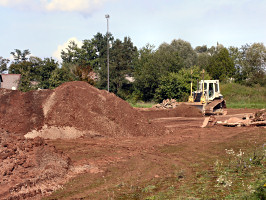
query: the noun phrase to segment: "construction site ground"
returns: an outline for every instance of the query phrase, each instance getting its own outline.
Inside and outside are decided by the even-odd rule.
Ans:
[[[84,137],[73,140],[53,140],[47,141],[69,155],[74,165],[80,166],[84,166],[88,165],[88,171],[71,180],[63,189],[56,192],[47,199],[110,199],[146,199],[143,197],[138,197],[138,193],[144,188],[157,182],[163,181],[167,181],[172,184],[168,179],[174,178],[177,190],[179,185],[182,185],[182,181],[192,181],[197,171],[211,168],[216,160],[222,157],[226,156],[225,149],[244,150],[255,144],[258,145],[265,143],[265,137],[266,129],[259,127],[225,127],[219,126],[207,128],[200,128],[203,122],[204,118],[200,117],[173,117],[153,118],[153,116],[146,113],[154,123],[159,123],[171,130],[171,133],[162,136],[144,137],[137,137],[103,138],[99,137],[89,138]],[[228,109],[228,117],[255,111],[250,109]],[[184,179],[180,182],[176,180],[180,172],[184,173]],[[226,118],[222,115],[221,118]]]
[[[171,111],[163,109],[131,108],[121,100],[114,99],[111,103],[116,105],[120,111],[109,117],[119,125],[114,128],[108,125],[109,134],[104,135],[95,132],[98,127],[104,129],[98,124],[94,123],[90,134],[86,134],[86,129],[78,129],[81,133],[72,138],[64,137],[68,132],[64,128],[63,137],[51,138],[46,138],[42,141],[35,141],[38,147],[44,143],[52,153],[54,164],[59,158],[63,164],[59,168],[49,166],[48,168],[57,170],[60,175],[56,180],[48,176],[44,184],[47,189],[43,193],[40,188],[31,195],[25,196],[29,199],[134,199],[146,199],[151,193],[164,191],[169,187],[173,188],[175,196],[187,198],[181,189],[182,185],[188,182],[192,184],[196,177],[196,172],[211,169],[217,159],[226,156],[225,149],[246,150],[255,145],[259,146],[265,144],[266,127],[232,127],[216,126],[201,128],[205,117],[192,108],[181,107]],[[68,120],[59,125],[52,113],[47,112],[43,117],[44,123],[31,125],[43,135],[43,125],[70,126]],[[228,109],[227,116],[217,116],[218,120],[255,112],[255,109]],[[5,132],[9,134],[19,135],[29,133],[31,129],[27,126],[26,128],[15,127],[11,130],[7,130],[9,126],[5,126],[3,121],[1,133]],[[7,194],[4,189],[0,190],[0,196],[12,200],[12,195],[16,193],[16,199],[23,199],[22,191]],[[98,104],[93,112],[108,116],[108,112],[102,111]],[[45,98],[43,93],[43,105],[47,105],[47,99],[51,99],[52,95],[50,90]],[[96,90],[104,96],[100,98],[117,98],[112,95]],[[123,132],[112,135],[116,130],[123,129],[124,123],[128,124]],[[58,112],[63,109],[56,104],[56,95],[51,102],[57,106]],[[78,82],[74,87],[86,87]],[[64,101],[69,95],[65,95],[59,100]],[[57,89],[55,93],[61,94],[63,90]],[[77,116],[72,116],[72,121],[78,120]],[[16,185],[18,180],[14,178],[12,184]],[[68,94],[72,94],[68,84]],[[133,113],[132,118],[128,118],[129,113]],[[78,110],[83,103],[74,108]],[[3,148],[9,146],[3,143]],[[53,107],[49,103],[48,108]],[[82,116],[78,111],[77,115]],[[63,173],[62,170],[69,170]],[[5,175],[6,179],[10,176]],[[154,184],[156,189],[152,188]],[[10,175],[12,179],[12,171]]]

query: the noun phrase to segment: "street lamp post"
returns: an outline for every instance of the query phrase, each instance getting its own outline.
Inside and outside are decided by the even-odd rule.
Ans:
[[[108,93],[109,91],[109,18],[110,18],[109,14],[106,14],[105,17],[107,20],[107,83]]]

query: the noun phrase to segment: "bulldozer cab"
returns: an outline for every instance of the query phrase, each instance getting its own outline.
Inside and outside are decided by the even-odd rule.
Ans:
[[[220,92],[219,85],[219,80],[201,80],[199,84],[199,91],[202,92],[203,92],[203,88],[204,89],[204,93],[206,100],[207,101],[211,101],[218,98],[218,99],[222,98],[222,96]],[[204,87],[203,85],[204,82]]]
[[[203,115],[218,114],[224,114],[224,113],[223,109],[226,108],[226,102],[223,98],[223,96],[220,92],[219,84],[219,80],[200,80],[202,81],[198,82],[197,91],[192,92],[192,95],[191,95],[187,104],[195,107],[201,110],[203,114]],[[192,82],[191,84],[191,89],[192,87]]]

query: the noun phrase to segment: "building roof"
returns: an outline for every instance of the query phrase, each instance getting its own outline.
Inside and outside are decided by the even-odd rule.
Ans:
[[[21,75],[19,74],[1,74],[2,78],[2,82],[3,81],[1,85],[1,88],[16,90],[18,89],[19,84],[21,77]]]

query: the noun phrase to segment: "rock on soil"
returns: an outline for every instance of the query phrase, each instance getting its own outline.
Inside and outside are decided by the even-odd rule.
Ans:
[[[121,136],[139,136],[158,135],[163,134],[163,128],[148,121],[141,113],[134,109],[126,102],[113,94],[103,90],[100,90],[84,82],[77,81],[65,83],[53,90],[47,90],[33,91],[25,93],[10,90],[0,89],[0,111],[1,115],[0,122],[0,127],[10,132],[20,134],[25,134],[29,133],[30,137],[49,135],[54,138],[52,134],[56,132],[56,138],[74,138],[83,135],[112,136],[110,137]]]
[[[0,199],[28,199],[49,193],[58,188],[58,184],[63,183],[65,174],[67,173],[70,165],[70,159],[66,156],[59,152],[52,146],[47,145],[42,138],[38,137],[34,139],[26,139],[22,136],[15,136],[5,132],[0,132]]]
[[[171,108],[175,108],[179,105],[179,101],[178,103],[175,99],[164,99],[162,103],[154,105],[153,108],[163,108],[167,109]]]

